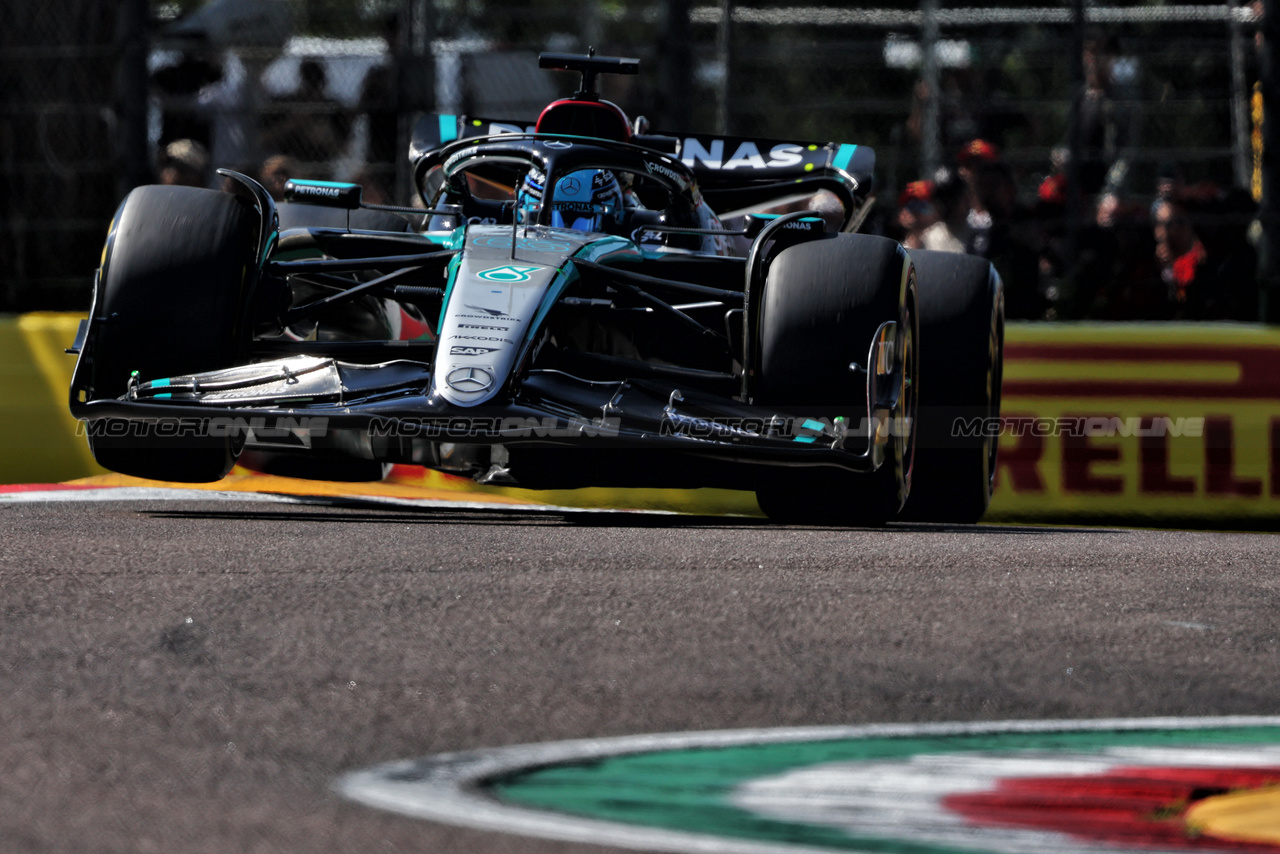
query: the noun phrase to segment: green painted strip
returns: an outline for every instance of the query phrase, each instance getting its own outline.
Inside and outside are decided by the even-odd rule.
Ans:
[[[894,854],[957,854],[961,849],[922,842],[848,834],[833,828],[765,818],[733,805],[729,799],[736,788],[751,780],[828,762],[903,759],[919,754],[988,751],[1090,751],[1111,747],[1160,747],[1267,744],[1280,743],[1280,726],[1158,730],[982,733],[920,737],[876,737],[679,750],[619,756],[554,766],[491,780],[486,789],[503,802],[587,818],[752,841],[823,846],[834,851],[867,851]]]

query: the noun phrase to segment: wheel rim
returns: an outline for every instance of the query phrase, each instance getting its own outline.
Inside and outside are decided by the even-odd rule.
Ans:
[[[990,342],[990,360],[988,374],[988,417],[999,417],[1001,408],[1003,361],[1003,341],[1004,331],[1002,313],[998,304],[993,316],[992,332]],[[988,435],[986,450],[986,477],[988,499],[993,494],[999,441],[999,431],[995,431],[994,435]]]
[[[914,304],[908,303],[905,317],[903,340],[902,385],[900,392],[901,403],[898,428],[895,437],[897,464],[901,466],[900,499],[904,501],[909,490],[914,466],[916,404],[918,391],[917,384],[916,356],[914,342]]]

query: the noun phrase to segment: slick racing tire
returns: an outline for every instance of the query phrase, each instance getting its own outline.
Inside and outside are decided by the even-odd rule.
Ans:
[[[827,419],[842,415],[851,426],[861,425],[867,414],[867,354],[882,322],[898,322],[895,359],[900,360],[898,406],[894,413],[898,426],[886,445],[883,463],[874,472],[860,473],[824,466],[778,466],[756,487],[757,502],[768,517],[783,522],[878,526],[897,516],[911,486],[914,436],[909,428],[914,415],[917,335],[914,278],[910,259],[897,242],[876,236],[842,234],[785,248],[771,264],[764,289],[760,315],[760,360],[753,401],[791,415]],[[856,450],[859,439],[849,438]]]
[[[240,359],[248,336],[241,326],[241,308],[247,301],[256,271],[257,214],[238,196],[200,188],[158,185],[138,187],[128,195],[115,216],[103,256],[95,297],[98,326],[90,353],[93,398],[118,398],[126,393],[131,375],[146,381],[230,367]],[[165,431],[141,422],[112,422],[89,432],[89,443],[97,463],[114,471],[143,478],[183,482],[209,482],[221,479],[233,465],[244,438],[236,435],[209,435],[197,419],[192,430]]]
[[[903,516],[904,520],[969,524],[978,522],[987,510],[993,490],[998,443],[1004,332],[1004,299],[1001,279],[989,262],[977,257],[944,252],[915,250],[910,253],[917,272],[921,332],[925,345],[920,352],[919,423],[914,478]]]

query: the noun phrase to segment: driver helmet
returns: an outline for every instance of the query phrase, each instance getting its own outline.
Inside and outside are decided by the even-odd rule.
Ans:
[[[566,175],[557,182],[550,200],[551,226],[591,232],[605,232],[619,222],[623,209],[623,196],[617,177],[609,170],[579,170]],[[543,205],[545,176],[539,169],[533,168],[525,175],[517,197],[520,223],[531,224],[537,222],[539,208]]]

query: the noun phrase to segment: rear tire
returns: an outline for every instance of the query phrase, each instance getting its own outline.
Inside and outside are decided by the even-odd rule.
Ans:
[[[1004,300],[1001,279],[986,259],[953,253],[915,250],[911,254],[918,276],[921,330],[927,344],[920,358],[921,381],[916,469],[911,494],[902,515],[906,520],[970,524],[980,521],[989,505],[993,488],[998,445],[998,424],[1003,364]],[[975,436],[975,420],[980,418],[983,429]]]
[[[231,367],[241,358],[247,338],[240,316],[255,275],[257,214],[236,196],[199,187],[143,186],[132,191],[120,207],[109,236],[95,296],[96,329],[91,352],[91,382],[94,399],[117,398],[126,393],[132,372],[145,381]],[[138,477],[179,482],[209,482],[221,479],[232,467],[244,438],[238,436],[166,435],[115,420],[104,429],[90,430],[89,443],[97,463],[111,470]]]
[[[900,408],[893,414],[910,418],[914,413],[914,389],[916,328],[914,278],[909,257],[897,242],[870,235],[841,235],[789,247],[780,253],[769,268],[760,315],[760,363],[753,401],[793,415],[829,419],[843,415],[856,428],[867,415],[866,374],[849,370],[852,362],[868,370],[868,352],[879,326],[886,321],[898,322],[898,352],[903,362]],[[897,515],[910,490],[915,433],[889,438],[883,464],[872,473],[859,473],[828,467],[780,467],[756,488],[757,502],[770,519],[783,522],[880,526]]]

